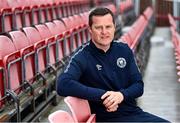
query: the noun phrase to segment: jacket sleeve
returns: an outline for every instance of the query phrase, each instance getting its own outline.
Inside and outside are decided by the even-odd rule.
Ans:
[[[101,97],[105,92],[105,90],[100,89],[86,86],[82,84],[79,80],[83,72],[86,67],[86,60],[88,59],[79,58],[75,56],[76,57],[72,57],[68,65],[63,73],[58,77],[57,86],[57,93],[62,96],[72,96],[81,98],[93,101],[101,101]]]
[[[142,77],[138,68],[135,61],[134,55],[131,49],[129,49],[130,53],[129,51],[129,69],[128,67],[129,75],[129,86],[127,88],[120,90],[123,94],[124,96],[124,100],[134,99],[138,97],[142,96],[144,89],[144,84],[142,80]]]

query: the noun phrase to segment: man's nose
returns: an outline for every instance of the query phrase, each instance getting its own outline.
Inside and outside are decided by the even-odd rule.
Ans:
[[[103,26],[101,33],[104,34],[107,32],[106,28],[104,27]]]

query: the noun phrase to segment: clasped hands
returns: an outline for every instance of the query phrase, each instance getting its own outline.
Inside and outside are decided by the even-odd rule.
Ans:
[[[103,99],[103,104],[106,108],[108,112],[115,112],[117,110],[118,106],[124,99],[124,97],[122,93],[120,92],[111,91],[107,91],[106,93],[101,96],[102,101]]]

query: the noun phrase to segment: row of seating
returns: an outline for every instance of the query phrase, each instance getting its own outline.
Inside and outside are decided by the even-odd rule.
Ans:
[[[120,41],[122,41],[128,44],[131,49],[133,50],[136,55],[137,62],[141,72],[143,73],[145,69],[146,64],[148,59],[147,59],[148,57],[150,45],[149,42],[149,38],[151,35],[152,30],[154,21],[153,19],[155,19],[153,13],[153,11],[151,7],[148,7],[143,13],[143,14],[138,17],[138,18],[133,24],[128,32],[123,34],[120,38]],[[147,51],[144,51],[145,50]],[[148,54],[145,54],[146,53]]]
[[[180,77],[179,79],[180,73],[180,36],[177,30],[177,27],[176,22],[170,13],[169,15],[168,13],[168,17],[170,25],[171,35],[172,39],[171,39],[173,43],[174,49],[174,54],[176,62],[176,66],[178,78],[178,82],[180,82]]]
[[[45,94],[44,98],[48,98],[48,95],[51,96],[53,90],[57,87],[54,85],[56,80],[56,70],[58,66],[57,64],[63,65],[64,62],[62,60],[70,56],[73,51],[78,47],[82,45],[85,41],[89,40],[87,26],[84,20],[88,15],[88,13],[85,13],[78,16],[73,16],[68,18],[64,18],[64,24],[63,21],[55,20],[52,22],[48,22],[44,24],[35,25],[35,27],[26,27],[22,28],[22,31],[12,31],[8,33],[8,37],[6,36],[0,36],[0,49],[2,50],[0,55],[1,67],[2,69],[1,76],[4,80],[1,81],[1,108],[3,108],[3,104],[9,95],[4,93],[9,90],[15,98],[17,98],[15,102],[17,103],[21,110],[26,109],[21,105],[25,105],[27,102],[34,105],[36,98],[43,94]],[[73,21],[77,19],[79,21]],[[17,102],[18,99],[20,102]],[[22,102],[23,100],[26,102]]]
[[[87,4],[91,1],[89,0],[1,0],[0,9],[9,8],[23,7],[30,6],[39,6],[43,5],[52,4],[50,5],[55,4],[64,3],[68,5],[69,4],[74,4],[78,3],[79,5],[79,3],[83,4]]]
[[[68,122],[75,123],[85,122],[86,123],[95,123],[96,121],[96,116],[95,114],[91,114],[91,112],[89,104],[87,100],[82,99],[74,97],[69,96],[65,98],[64,101],[67,105],[69,108],[71,112],[72,113],[68,113],[67,111],[62,110],[58,110],[49,115],[48,120],[49,118],[50,123]]]
[[[123,25],[131,25],[134,21],[136,18],[134,7],[133,1],[131,0],[123,0],[125,1],[121,1],[119,6],[119,10],[122,17]]]
[[[144,11],[143,15],[140,15],[136,21],[135,21],[131,27],[131,30],[130,28],[129,32],[126,33],[121,36],[120,40],[125,41],[126,41],[126,43],[132,48],[130,49],[134,49],[132,50],[135,51],[138,43],[139,43],[140,36],[143,36],[143,32],[145,32],[145,31],[149,24],[150,26],[151,24],[151,18],[153,15],[153,10],[149,7]],[[150,10],[152,11],[149,11]]]
[[[32,25],[41,24],[47,22],[53,21],[55,19],[61,19],[61,18],[70,16],[84,12],[89,11],[90,7],[88,1],[65,1],[64,2],[60,1],[62,2],[51,4],[43,4],[39,6],[35,5],[33,6],[29,6],[19,7],[13,6],[10,8],[5,8],[0,10],[0,33],[4,33],[9,31],[21,29],[23,27],[34,26]]]
[[[125,13],[127,11],[132,8],[133,8],[134,4],[133,6],[133,1],[131,0],[126,0],[121,2],[119,7],[120,11],[121,14]]]
[[[55,94],[56,84],[56,79],[59,69],[63,67],[65,63],[69,58],[69,57],[75,50],[78,47],[90,39],[90,37],[87,24],[88,20],[88,12],[85,12],[78,15],[71,16],[64,18],[60,20],[54,20],[51,22],[47,22],[43,24],[38,24],[31,27],[24,27],[20,30],[12,31],[0,36],[0,86],[0,110],[2,110],[0,113],[0,121],[17,121],[29,121],[31,120],[26,118],[25,114],[33,115],[43,109],[37,108],[42,103],[48,103],[56,98],[56,92]],[[110,5],[105,6],[114,11],[114,6],[110,4]],[[27,113],[22,113],[29,109],[30,106],[31,112]],[[31,116],[28,117],[32,118]],[[13,118],[10,120],[8,119]]]

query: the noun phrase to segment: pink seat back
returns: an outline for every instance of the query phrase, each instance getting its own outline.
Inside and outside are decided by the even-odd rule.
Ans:
[[[74,120],[71,115],[67,112],[66,111],[58,110],[60,111],[53,112],[53,113],[49,115],[48,120],[49,118],[50,123],[65,123],[69,122],[73,123],[74,121]]]
[[[72,113],[73,119],[74,117],[75,122],[86,122],[89,118],[91,115],[91,113],[88,101],[86,100],[75,97],[71,97],[69,96],[64,99],[66,104],[67,104],[70,109]]]
[[[9,32],[9,33],[14,44],[16,49],[19,50],[26,47],[30,45],[30,42],[26,36],[22,31],[13,31]]]
[[[1,35],[0,38],[0,100],[1,100],[0,102],[0,110],[1,108],[4,103],[4,102],[2,99],[1,101],[2,97],[4,97],[5,93],[5,85],[3,85],[7,83],[6,82],[7,79],[5,75],[4,66],[3,62],[2,62],[4,57],[9,54],[16,51],[15,47],[13,43],[8,37]]]
[[[43,24],[42,24],[35,25],[36,28],[40,34],[40,36],[43,38],[41,39],[51,38],[49,37],[53,36],[47,26]]]

